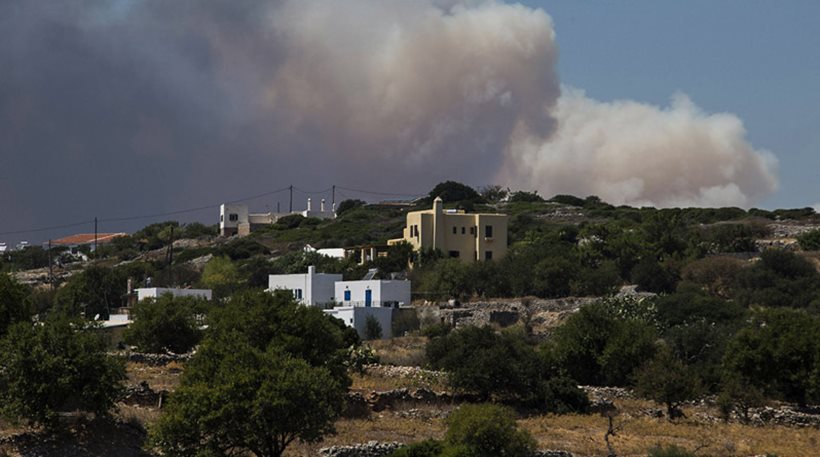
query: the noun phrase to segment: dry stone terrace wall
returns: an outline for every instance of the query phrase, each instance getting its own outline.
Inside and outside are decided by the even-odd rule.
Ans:
[[[546,336],[569,315],[576,312],[582,306],[599,300],[595,297],[574,297],[561,299],[532,299],[528,298],[504,300],[478,301],[453,305],[431,305],[418,307],[419,320],[425,325],[436,323],[443,323],[455,327],[459,327],[472,325],[479,326],[491,325],[502,327],[507,327],[518,324],[524,324],[531,327],[535,335]]]
[[[404,444],[394,442],[388,443],[383,443],[371,441],[367,443],[348,446],[335,446],[321,449],[318,454],[323,457],[386,457],[396,450],[404,446]],[[542,450],[533,452],[532,457],[573,457],[573,454],[566,451],[546,450]]]

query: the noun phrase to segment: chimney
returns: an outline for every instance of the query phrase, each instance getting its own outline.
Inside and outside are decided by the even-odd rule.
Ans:
[[[320,205],[320,209],[321,213],[324,213],[325,211],[325,199],[323,198],[322,197]]]
[[[307,211],[310,212],[311,210],[311,198],[308,198],[307,201]]]
[[[133,293],[133,279],[130,277],[128,277],[127,280],[127,294],[129,294],[129,295]]]
[[[308,275],[311,276],[315,275],[315,266],[312,265],[308,267]]]

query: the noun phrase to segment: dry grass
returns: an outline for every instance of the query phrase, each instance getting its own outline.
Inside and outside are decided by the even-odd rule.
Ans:
[[[375,340],[367,342],[376,352],[382,364],[401,366],[422,366],[425,361],[425,349],[427,342],[427,337],[411,336],[381,340]]]
[[[180,363],[176,362],[172,362],[164,366],[153,366],[139,363],[129,362],[126,366],[127,375],[129,384],[137,385],[144,381],[155,391],[173,391],[179,385],[180,379],[184,366]]]
[[[778,426],[757,427],[732,423],[704,424],[692,419],[671,423],[665,419],[638,416],[638,411],[647,407],[658,407],[650,402],[626,400],[615,402],[624,413],[615,419],[615,424],[621,428],[612,441],[619,456],[645,456],[649,449],[659,444],[675,444],[691,451],[698,449],[697,455],[723,457],[775,454],[779,457],[800,457],[817,455],[820,444],[820,430],[809,428],[790,428]],[[314,445],[296,444],[284,454],[289,457],[305,457],[315,455],[320,447],[361,443],[373,440],[382,441],[415,442],[430,438],[441,438],[447,428],[442,418],[403,417],[400,412],[386,411],[373,415],[370,419],[342,420],[337,422],[337,435],[328,437],[322,442]],[[520,419],[519,425],[532,433],[542,449],[566,449],[578,457],[607,455],[604,437],[607,427],[607,419],[598,415],[545,415]],[[685,412],[690,418],[706,409],[690,409]],[[421,411],[434,409],[432,407],[419,407]]]

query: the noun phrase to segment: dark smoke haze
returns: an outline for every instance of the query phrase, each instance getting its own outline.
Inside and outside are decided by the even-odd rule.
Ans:
[[[751,205],[777,188],[776,163],[772,156],[749,145],[741,121],[732,114],[704,114],[682,94],[666,109],[628,101],[603,104],[562,86],[556,74],[557,45],[551,19],[545,11],[492,1],[313,0],[269,1],[105,1],[27,2],[6,1],[0,4],[0,232],[102,217],[126,216],[208,204],[294,184],[311,190],[335,184],[393,192],[423,192],[444,179],[537,190],[547,196],[557,193],[594,194],[614,203],[669,205]],[[260,209],[285,199],[279,197],[251,203]],[[150,221],[141,221],[127,227],[102,227],[106,230],[134,229]],[[204,212],[198,219],[215,223],[216,213]]]

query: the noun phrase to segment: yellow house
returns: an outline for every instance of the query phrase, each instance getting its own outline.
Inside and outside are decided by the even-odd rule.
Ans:
[[[407,224],[403,231],[403,238],[387,241],[390,246],[404,241],[408,242],[415,250],[438,249],[446,256],[463,259],[464,261],[483,260],[495,260],[503,258],[507,252],[507,237],[508,219],[506,215],[482,213],[469,214],[461,210],[444,210],[442,198],[438,197],[434,200],[432,209],[407,213]]]

